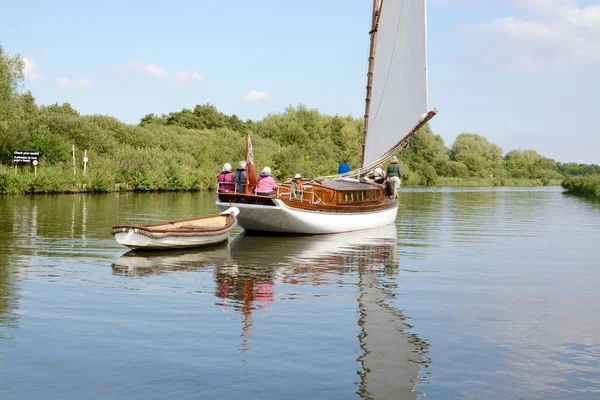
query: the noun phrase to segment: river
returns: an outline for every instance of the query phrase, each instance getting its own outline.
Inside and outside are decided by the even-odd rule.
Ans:
[[[600,399],[600,203],[563,194],[560,188],[438,188],[434,189],[402,189],[397,223],[381,229],[337,235],[287,238],[248,236],[236,228],[227,244],[203,250],[131,254],[110,236],[111,225],[179,219],[217,211],[212,194],[189,193],[17,196],[0,197],[0,398],[13,399],[195,399],[420,398],[447,399]]]

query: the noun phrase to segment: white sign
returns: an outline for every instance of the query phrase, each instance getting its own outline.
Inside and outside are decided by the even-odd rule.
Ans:
[[[83,160],[86,164],[88,161],[88,157],[84,157]]]
[[[32,163],[35,167],[36,166],[38,165],[38,160],[33,160]]]

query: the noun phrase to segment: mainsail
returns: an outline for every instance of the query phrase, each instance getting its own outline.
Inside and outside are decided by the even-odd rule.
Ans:
[[[371,99],[363,162],[363,167],[377,160],[385,153],[398,143],[399,139],[409,133],[423,118],[427,112],[426,29],[426,0],[380,0],[381,7],[378,22]]]

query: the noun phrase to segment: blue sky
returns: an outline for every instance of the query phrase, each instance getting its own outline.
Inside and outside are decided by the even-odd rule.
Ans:
[[[4,19],[0,27],[0,41],[7,52],[19,53],[27,59],[25,88],[32,90],[39,104],[68,101],[82,113],[110,114],[132,124],[148,112],[163,113],[210,102],[225,113],[256,119],[301,102],[324,113],[363,115],[371,0],[255,0],[150,2],[141,0],[92,2],[65,0],[53,2],[31,0],[27,2],[3,2]],[[599,1],[551,0],[432,0],[428,1],[428,43],[430,104],[440,111],[430,125],[450,145],[460,132],[476,132],[501,146],[505,151],[530,148],[556,160],[600,163],[600,5]]]

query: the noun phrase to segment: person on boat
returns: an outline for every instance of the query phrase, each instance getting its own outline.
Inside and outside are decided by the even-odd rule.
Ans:
[[[401,172],[397,157],[393,156],[387,170],[387,178],[388,184],[391,190],[391,199],[398,199],[398,190],[400,186],[402,173]]]
[[[233,182],[234,180],[234,175],[231,171],[232,167],[230,163],[225,163],[223,167],[223,171],[219,174],[217,179],[219,184],[218,189],[219,192],[235,192],[235,186]]]
[[[296,173],[291,183],[291,187],[292,195],[297,198],[301,200],[304,189],[301,179],[302,178],[301,174]]]
[[[267,166],[263,168],[263,169],[259,177],[258,184],[256,190],[256,194],[264,196],[270,196],[275,194],[275,190],[279,187],[278,186],[274,179],[271,175],[271,168]]]
[[[369,182],[373,182],[382,185],[385,181],[385,174],[383,170],[383,164],[380,164],[373,170],[369,172],[366,176],[366,177],[365,181]]]
[[[385,174],[383,170],[383,164],[381,164],[377,166],[373,172],[373,179],[375,183],[379,184],[383,184],[385,181]]]
[[[240,161],[239,166],[236,170],[233,177],[233,181],[235,186],[235,191],[238,193],[245,193],[246,187],[246,161]]]
[[[343,174],[349,172],[350,172],[351,168],[346,159],[343,159],[338,168],[338,174]]]

